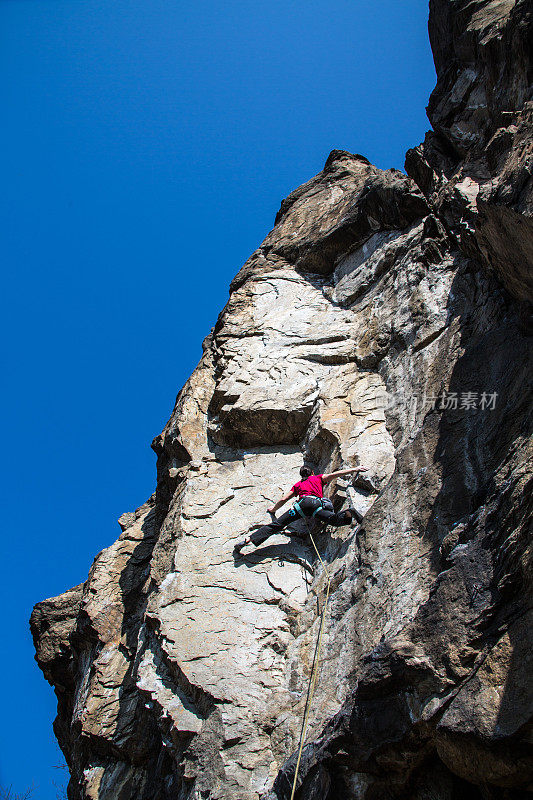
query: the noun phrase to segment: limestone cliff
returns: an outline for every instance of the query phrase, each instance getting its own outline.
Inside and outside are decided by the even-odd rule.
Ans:
[[[255,551],[234,557],[233,544],[255,524],[267,522],[266,507],[290,487],[304,458],[321,472],[363,463],[370,471],[352,484],[338,480],[331,494],[337,508],[347,501],[366,514],[360,528],[314,531],[332,580],[320,673],[295,795],[301,800],[398,798],[444,800],[524,797],[533,789],[532,570],[532,406],[533,196],[531,143],[533,10],[526,0],[430,0],[430,34],[439,78],[427,109],[433,128],[422,145],[407,153],[406,174],[376,169],[364,157],[333,150],[322,171],[283,201],[273,229],[233,280],[229,300],[205,345],[202,360],[178,396],[170,421],[152,445],[158,457],[156,491],[141,508],[120,518],[121,537],[96,557],[86,583],[36,606],[31,621],[40,666],[59,697],[55,731],[71,771],[69,799],[130,800],[284,800],[289,797],[325,581],[307,537],[276,536]]]

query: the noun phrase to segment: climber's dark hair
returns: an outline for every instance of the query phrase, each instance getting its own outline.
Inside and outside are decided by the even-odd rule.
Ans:
[[[312,470],[308,467],[303,465],[300,469],[300,475],[302,479],[305,479],[309,477],[313,474]]]

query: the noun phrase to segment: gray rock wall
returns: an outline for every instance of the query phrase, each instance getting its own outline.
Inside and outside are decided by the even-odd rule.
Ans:
[[[294,527],[299,536],[278,535],[237,557],[232,546],[255,525],[269,521],[265,509],[294,483],[303,458],[322,472],[364,463],[367,477],[333,484],[330,494],[336,506],[353,505],[366,515],[360,528],[313,529],[332,582],[321,665],[295,796],[302,799],[373,798],[521,798],[532,789],[531,569],[532,377],[531,319],[533,248],[531,221],[531,8],[526,2],[437,0],[431,3],[430,31],[439,78],[428,109],[434,131],[406,157],[407,173],[377,170],[364,157],[333,150],[322,171],[283,201],[273,230],[240,270],[198,367],[178,396],[172,417],[152,445],[158,456],[157,490],[143,507],[120,518],[121,537],[97,556],[85,584],[35,606],[31,622],[40,666],[59,696],[55,730],[71,771],[69,800],[253,799],[290,797],[297,747],[326,582],[302,521]]]

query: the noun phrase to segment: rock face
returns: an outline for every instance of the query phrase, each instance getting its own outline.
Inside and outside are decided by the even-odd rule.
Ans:
[[[406,158],[407,174],[376,169],[364,157],[333,150],[321,172],[283,201],[272,231],[234,279],[229,300],[205,346],[202,360],[178,396],[170,421],[152,445],[158,457],[156,491],[144,506],[121,517],[119,539],[96,557],[86,583],[36,606],[31,621],[39,665],[59,697],[55,731],[71,771],[69,800],[200,800],[284,800],[290,797],[300,731],[326,581],[303,522],[238,558],[232,547],[253,525],[267,523],[266,507],[292,486],[304,459],[322,473],[364,462],[370,471],[352,485],[339,480],[330,493],[337,508],[347,501],[366,515],[360,529],[313,530],[331,579],[322,661],[295,795],[300,800],[522,798],[533,789],[532,568],[532,397],[533,205],[531,140],[533,11],[526,0],[431,0],[430,33],[439,78],[427,109],[434,130]]]

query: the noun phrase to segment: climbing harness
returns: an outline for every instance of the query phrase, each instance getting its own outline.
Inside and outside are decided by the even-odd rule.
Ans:
[[[294,503],[292,510],[296,511],[298,515],[307,520],[307,516],[301,506],[301,502],[310,500],[314,501],[315,507],[311,515],[313,518],[320,510],[324,509],[330,511],[334,510],[333,504],[329,498],[323,498],[307,495]]]
[[[311,542],[321,564],[327,581],[325,597],[322,609],[319,632],[315,648],[310,678],[309,680],[303,718],[299,744],[298,753],[290,800],[294,800],[300,764],[308,723],[312,700],[313,698],[320,659],[323,632],[330,591],[330,577],[323,560],[319,552],[314,539],[307,519],[300,509],[298,501],[294,506],[305,520]],[[324,506],[321,505],[316,510],[313,515]]]

